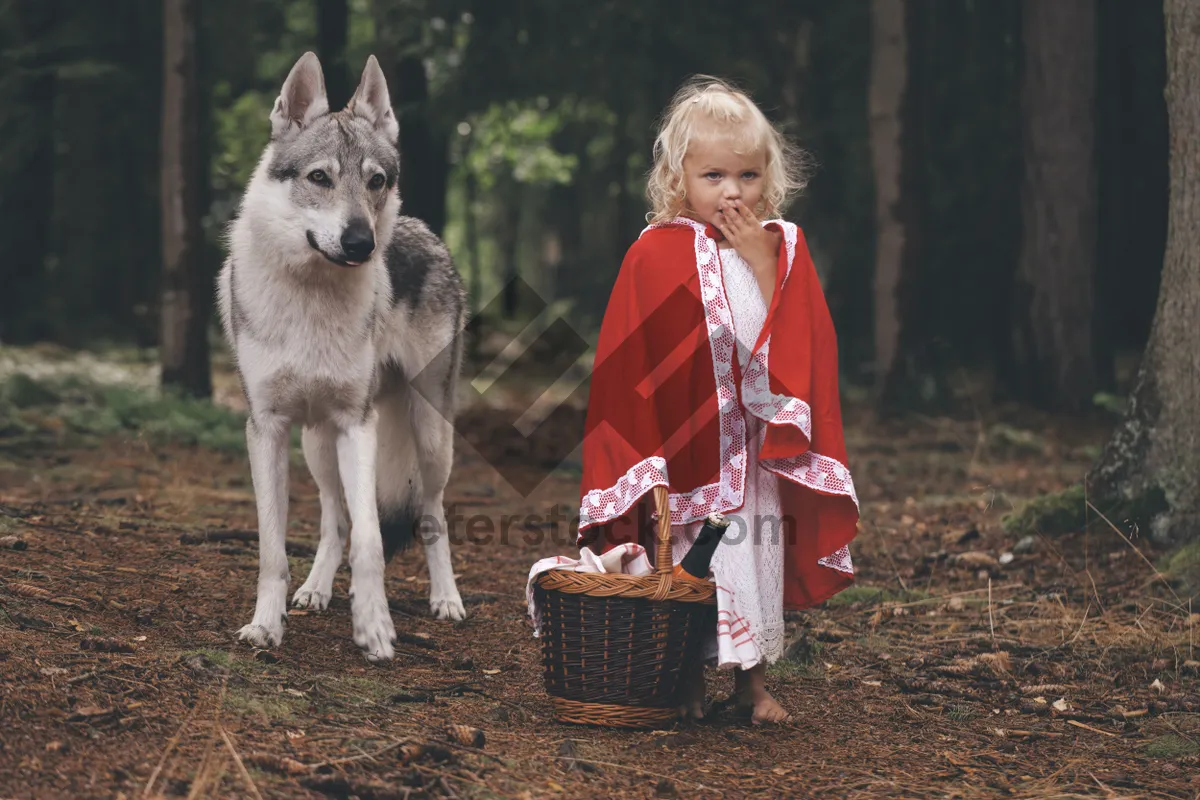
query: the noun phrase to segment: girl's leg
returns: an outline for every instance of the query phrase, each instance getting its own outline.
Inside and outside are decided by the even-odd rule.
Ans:
[[[766,664],[761,662],[748,670],[735,668],[735,687],[739,705],[752,709],[752,724],[759,724],[766,722],[780,722],[788,720],[790,715],[767,691],[765,686]]]
[[[703,662],[697,658],[685,664],[683,670],[679,712],[681,717],[698,720],[703,718],[705,714],[706,688]]]

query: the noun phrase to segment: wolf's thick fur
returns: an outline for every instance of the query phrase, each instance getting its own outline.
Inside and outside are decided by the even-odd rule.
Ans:
[[[260,648],[279,645],[285,628],[289,571],[284,545],[287,518],[288,444],[291,425],[301,424],[304,456],[320,493],[320,541],[312,570],[291,601],[299,608],[325,609],[350,529],[351,603],[354,641],[372,662],[392,658],[395,633],[384,590],[384,561],[411,537],[419,517],[431,581],[430,602],[435,616],[460,620],[465,614],[452,569],[442,498],[452,464],[454,391],[460,367],[465,309],[465,291],[444,245],[420,220],[399,216],[397,126],[382,70],[371,55],[358,88],[345,110],[329,112],[320,65],[315,55],[307,52],[293,67],[270,116],[272,134],[228,232],[229,256],[218,278],[219,309],[249,407],[246,433],[258,513],[260,566],[255,614],[238,637]]]

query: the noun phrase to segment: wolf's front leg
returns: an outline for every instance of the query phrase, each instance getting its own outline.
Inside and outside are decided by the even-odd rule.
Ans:
[[[303,451],[310,471],[318,487],[321,512],[319,544],[309,576],[293,597],[293,604],[298,608],[325,609],[330,601],[334,579],[343,557],[348,529],[342,502],[342,491],[337,458],[337,430],[327,424],[312,428],[304,428],[302,436]]]
[[[395,631],[388,607],[384,587],[384,571],[385,565],[376,501],[377,412],[372,410],[362,424],[351,426],[339,433],[337,441],[338,466],[350,511],[351,523],[350,565],[351,569],[350,597],[355,643],[362,649],[368,661],[375,662],[391,659],[394,654]]]
[[[251,622],[238,631],[239,638],[257,647],[266,648],[280,645],[286,620],[289,567],[285,550],[285,539],[288,499],[287,489],[288,471],[288,424],[282,420],[268,418],[257,420],[253,416],[247,421],[246,435],[258,516],[259,552],[259,575],[255,613]]]
[[[440,619],[463,620],[466,613],[454,576],[447,523],[444,512],[444,491],[449,479],[453,458],[453,430],[450,420],[429,401],[430,397],[438,398],[432,387],[423,386],[413,394],[411,410],[413,435],[416,441],[423,492],[420,509],[420,522],[417,533],[424,547],[430,578],[430,604],[433,615]],[[449,400],[445,399],[443,404],[449,408]]]
[[[422,506],[423,512],[418,532],[425,549],[426,561],[430,576],[430,605],[432,614],[439,619],[461,620],[466,617],[466,611],[455,581],[452,562],[448,528],[445,518],[443,504],[443,493],[439,491],[435,494],[427,494]]]

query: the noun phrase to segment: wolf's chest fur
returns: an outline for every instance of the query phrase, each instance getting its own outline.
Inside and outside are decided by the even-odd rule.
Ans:
[[[252,393],[261,398],[261,407],[268,414],[310,426],[331,420],[365,416],[374,388],[369,384],[344,382],[318,375],[305,375],[286,368],[274,371],[255,384]]]
[[[368,410],[376,388],[380,305],[390,302],[386,272],[370,269],[359,275],[338,273],[343,268],[321,265],[315,268],[331,272],[322,279],[307,281],[263,273],[256,265],[231,262],[222,277],[229,288],[229,315],[240,376],[251,408],[257,412],[307,426],[362,418]]]

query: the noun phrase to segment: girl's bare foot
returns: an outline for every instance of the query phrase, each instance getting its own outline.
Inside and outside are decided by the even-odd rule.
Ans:
[[[791,715],[766,691],[765,684],[766,665],[761,663],[748,670],[735,669],[735,688],[740,706],[750,709],[752,713],[751,718],[752,724],[759,725],[766,722],[777,723],[788,720]]]
[[[702,663],[685,664],[681,680],[679,713],[682,718],[699,720],[704,718],[705,712],[706,688]]]

